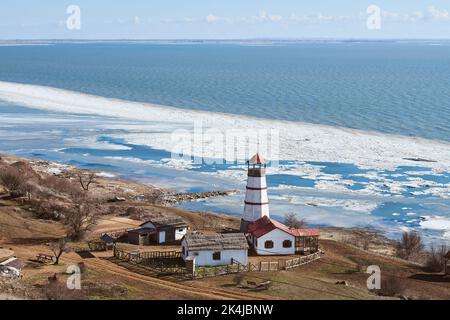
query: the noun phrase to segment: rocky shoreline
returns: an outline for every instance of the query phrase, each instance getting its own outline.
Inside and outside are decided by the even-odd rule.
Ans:
[[[185,202],[203,200],[213,197],[218,197],[231,195],[237,193],[237,190],[215,191],[188,193],[182,193],[174,191],[170,189],[160,188],[150,185],[144,185],[116,178],[114,173],[106,173],[102,171],[80,169],[74,166],[46,160],[39,160],[20,158],[8,155],[0,155],[0,160],[9,164],[16,163],[25,163],[38,173],[54,175],[54,176],[69,179],[73,179],[79,175],[86,175],[95,174],[95,179],[98,183],[103,182],[108,182],[112,192],[116,191],[117,195],[109,197],[108,202],[120,202],[129,200],[138,201],[147,201],[162,206],[175,206]],[[116,184],[115,189],[113,181]]]

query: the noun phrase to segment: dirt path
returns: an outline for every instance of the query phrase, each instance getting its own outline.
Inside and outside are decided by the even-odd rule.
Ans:
[[[85,265],[101,272],[106,272],[119,277],[132,280],[137,281],[162,288],[189,296],[201,299],[220,300],[262,300],[262,297],[249,294],[232,292],[218,288],[204,287],[196,285],[182,284],[143,275],[132,272],[121,266],[109,261],[96,258],[91,259],[86,259],[82,260]],[[69,257],[68,255],[64,257],[64,261],[72,263],[80,262],[80,259]]]

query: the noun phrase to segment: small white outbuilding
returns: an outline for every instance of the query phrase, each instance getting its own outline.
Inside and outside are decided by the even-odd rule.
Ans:
[[[246,265],[248,262],[248,244],[244,234],[240,233],[221,234],[217,233],[213,234],[205,234],[199,233],[187,235],[183,238],[181,245],[183,259],[186,260],[187,258],[191,259],[195,258],[195,265],[200,266],[214,266],[229,265],[233,263],[238,263]]]

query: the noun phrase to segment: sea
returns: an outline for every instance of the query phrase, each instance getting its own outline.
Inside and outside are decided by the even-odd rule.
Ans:
[[[197,192],[219,190],[238,190],[231,195],[180,204],[181,208],[202,212],[217,212],[238,216],[242,215],[247,166],[244,161],[195,161],[189,157],[181,159],[173,157],[171,134],[177,130],[191,130],[190,122],[201,119],[223,129],[233,129],[233,125],[249,128],[257,127],[280,128],[280,139],[286,147],[280,147],[279,159],[269,159],[268,179],[271,216],[282,221],[284,214],[294,212],[311,226],[362,227],[376,229],[392,239],[398,239],[403,231],[418,230],[428,244],[450,243],[450,59],[450,42],[437,41],[354,41],[240,42],[232,43],[210,42],[72,42],[51,42],[39,45],[0,45],[0,153],[54,161],[100,171],[105,175],[173,189],[182,192]]]

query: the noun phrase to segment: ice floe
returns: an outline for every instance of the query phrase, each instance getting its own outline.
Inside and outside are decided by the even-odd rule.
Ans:
[[[4,82],[0,82],[0,100],[54,112],[95,115],[140,121],[157,122],[162,129],[167,125],[179,124],[182,128],[193,124],[194,119],[203,123],[205,129],[212,128],[222,131],[229,129],[273,129],[279,131],[279,154],[281,159],[290,160],[355,163],[361,166],[382,169],[394,168],[400,165],[412,165],[411,161],[405,159],[419,158],[425,156],[437,162],[425,162],[420,165],[438,170],[446,170],[450,165],[450,143],[402,136],[385,134],[298,122],[263,119],[237,115],[188,110],[150,104],[126,101],[101,97],[65,90],[41,86]],[[123,137],[130,142],[147,145],[162,150],[173,151],[173,143],[170,132],[155,132],[136,136],[131,135]],[[213,158],[218,146],[214,141],[200,150],[193,150],[193,155]]]

